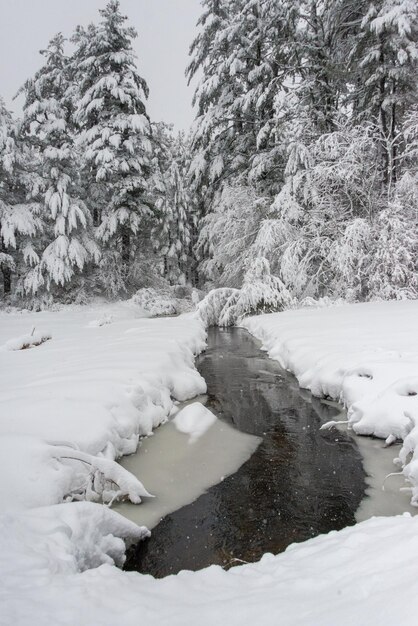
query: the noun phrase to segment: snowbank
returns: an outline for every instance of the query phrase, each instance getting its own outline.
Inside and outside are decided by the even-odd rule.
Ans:
[[[109,502],[115,497],[126,497],[135,503],[148,495],[145,486],[114,462],[116,458],[135,451],[140,436],[148,434],[168,417],[173,407],[172,397],[184,401],[206,390],[206,385],[194,367],[194,355],[204,347],[205,333],[202,324],[191,316],[153,320],[137,318],[138,310],[129,302],[93,309],[82,307],[70,307],[58,312],[0,314],[0,346],[33,326],[50,329],[53,339],[32,350],[0,351],[0,510],[12,510],[58,503],[64,500],[85,499]],[[90,321],[112,319],[112,324],[94,325]]]
[[[418,517],[375,518],[351,528],[290,546],[285,553],[277,556],[266,554],[259,563],[237,567],[227,572],[216,565],[196,573],[185,572],[159,580],[136,573],[122,572],[110,564],[119,560],[121,545],[118,534],[141,533],[124,520],[125,528],[118,527],[121,518],[105,517],[99,520],[87,510],[73,518],[74,508],[82,506],[98,507],[87,503],[58,506],[60,518],[55,514],[52,520],[41,510],[33,511],[22,519],[4,519],[0,531],[0,559],[2,572],[0,624],[22,626],[75,626],[115,626],[160,625],[181,626],[226,624],[230,626],[283,624],[287,626],[351,626],[362,623],[372,626],[415,625],[416,617],[411,601],[415,594],[417,569],[416,556],[418,549]],[[10,537],[13,523],[17,540],[12,544],[4,537]],[[114,538],[108,543],[109,532]]]
[[[294,373],[302,387],[309,389],[315,396],[328,397],[339,401],[347,407],[349,425],[357,434],[374,436],[386,439],[389,443],[397,439],[405,440],[400,456],[404,474],[412,484],[413,493],[412,504],[418,503],[418,301],[380,302],[315,309],[305,309],[255,317],[245,319],[241,324],[260,340],[271,357],[279,361],[284,368]]]

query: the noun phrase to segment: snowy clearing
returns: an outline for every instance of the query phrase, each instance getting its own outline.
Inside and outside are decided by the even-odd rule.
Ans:
[[[404,476],[412,483],[412,503],[418,503],[418,463],[415,452],[418,442],[418,301],[401,301],[358,304],[316,309],[312,308],[247,318],[241,324],[260,340],[270,357],[279,361],[284,368],[294,373],[302,387],[310,390],[315,396],[332,398],[344,404],[347,408],[349,425],[358,435],[371,435],[388,440],[388,444],[398,439],[405,441],[400,453]]]

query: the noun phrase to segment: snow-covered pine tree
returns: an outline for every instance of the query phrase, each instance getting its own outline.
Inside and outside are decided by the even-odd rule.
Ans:
[[[226,63],[231,47],[229,36],[234,6],[240,3],[233,0],[202,0],[203,12],[198,22],[199,31],[190,48],[191,61],[187,69],[189,82],[196,76],[200,77],[199,83],[196,89],[193,102],[197,107],[198,112],[193,131],[193,149],[194,157],[191,167],[191,174],[199,187],[210,186],[211,197],[222,179],[237,168],[239,163],[233,163],[235,155],[232,146],[236,136],[235,128],[239,121],[235,121],[231,110],[237,97],[237,90],[242,93],[242,87],[236,79],[231,76]]]
[[[278,3],[274,0],[253,0],[249,2],[242,2],[240,12],[235,21],[237,30],[236,43],[228,61],[230,67],[235,69],[239,63],[239,78],[244,84],[243,94],[235,103],[236,110],[244,112],[243,126],[246,130],[246,152],[250,154],[248,173],[246,182],[257,186],[259,193],[271,196],[279,190],[282,183],[286,152],[288,119],[282,106],[284,100],[291,99],[297,77],[298,64],[294,62],[298,16],[298,8],[295,3],[284,0]],[[238,150],[242,152],[242,146],[238,143]]]
[[[405,115],[417,100],[418,94],[417,74],[418,70],[418,12],[415,0],[374,0],[365,4],[357,44],[353,49],[351,66],[355,81],[355,88],[353,92],[354,112],[357,120],[366,120],[375,122],[379,128],[380,158],[383,185],[390,189],[398,177],[399,152],[403,149],[402,137],[400,132]]]
[[[167,175],[172,159],[172,126],[163,122],[152,123],[153,150],[152,161],[152,176],[150,182],[150,192],[153,197],[156,210],[156,220],[151,230],[151,238],[154,252],[158,260],[159,273],[166,279],[167,273],[167,264],[163,254],[167,244],[164,231],[168,213],[171,212],[169,198],[169,183]]]
[[[42,225],[39,216],[39,205],[28,198],[28,191],[29,179],[36,178],[25,171],[25,156],[28,157],[19,141],[18,129],[11,115],[0,97],[0,267],[3,278],[3,295],[12,293],[12,273],[20,270],[19,264],[23,263],[25,270],[30,266],[38,262],[39,258],[33,246],[33,238],[41,229]],[[35,181],[32,179],[32,188]]]
[[[135,248],[134,241],[148,219],[153,216],[153,208],[149,193],[149,184],[151,173],[151,155],[152,151],[150,125],[145,106],[148,90],[146,83],[139,75],[136,66],[136,57],[132,47],[132,39],[137,36],[135,29],[125,25],[127,18],[121,14],[118,0],[111,0],[100,13],[102,18],[97,27],[91,27],[86,31],[78,30],[75,39],[77,46],[73,61],[76,66],[76,77],[79,93],[75,116],[80,131],[79,144],[82,148],[91,180],[98,184],[98,192],[92,202],[100,198],[101,221],[97,231],[99,237],[106,247],[105,255],[110,253],[112,257],[111,269],[117,271],[122,265],[122,274],[118,279],[122,289]],[[119,264],[113,253],[116,247],[119,258]]]
[[[68,66],[64,51],[64,37],[59,33],[50,42],[47,49],[40,52],[45,58],[45,63],[32,79],[28,80],[22,89],[25,95],[24,114],[22,130],[27,141],[33,143],[39,152],[40,164],[40,172],[43,182],[43,200],[45,208],[43,216],[48,230],[46,245],[37,264],[26,275],[23,285],[25,291],[34,294],[44,287],[49,291],[53,285],[60,287],[67,286],[78,272],[82,271],[87,262],[91,259],[98,261],[99,251],[90,232],[90,216],[85,204],[79,197],[79,183],[77,167],[77,154],[75,150],[72,123],[72,103],[67,94],[69,83]]]
[[[343,112],[341,104],[345,97],[348,87],[348,57],[359,20],[359,7],[362,1],[354,0],[302,0],[299,6],[298,18],[292,49],[292,65],[298,77],[297,88],[300,109],[302,109],[318,135],[335,130]]]
[[[159,206],[160,212],[158,231],[159,249],[164,261],[164,276],[173,284],[177,283],[184,284],[190,279],[191,263],[191,243],[195,217],[193,211],[194,205],[188,189],[188,182],[187,178],[189,162],[186,140],[183,133],[179,133],[176,137],[166,137],[168,152],[164,175],[164,192]]]
[[[189,78],[197,74],[204,74],[194,94],[198,112],[193,133],[191,175],[196,197],[201,198],[201,213],[203,217],[222,204],[222,191],[224,187],[245,187],[249,184],[258,188],[255,195],[272,196],[280,189],[286,158],[286,144],[283,135],[286,131],[287,119],[282,110],[276,116],[277,100],[287,92],[294,77],[289,61],[297,13],[293,2],[278,3],[273,0],[219,0],[205,0],[203,15],[199,21],[200,31],[191,47],[192,59],[188,70]],[[197,247],[205,257],[210,256],[210,218],[205,224]],[[212,224],[220,223],[217,214]],[[243,268],[239,263],[238,275]],[[257,203],[252,210],[258,211]],[[203,270],[208,273],[209,265]]]
[[[11,206],[13,202],[13,198],[11,194],[12,183],[11,179],[14,163],[16,158],[15,153],[15,142],[13,136],[13,123],[11,115],[6,109],[3,100],[0,98],[0,267],[3,277],[3,293],[8,295],[11,291],[11,272],[14,265],[14,260],[12,255],[8,251],[8,238],[6,234],[7,230],[4,223],[8,216],[12,215]]]
[[[189,81],[196,75],[203,74],[193,99],[198,106],[198,113],[194,128],[192,172],[200,185],[207,186],[210,191],[216,191],[225,183],[230,184],[240,178],[244,185],[249,179],[267,189],[269,185],[277,186],[278,160],[284,168],[280,129],[274,119],[275,100],[286,82],[291,81],[293,74],[289,64],[290,38],[294,28],[296,11],[293,3],[287,1],[279,3],[269,0],[204,0],[204,11],[198,23],[200,30],[190,49],[192,59],[188,69]],[[214,193],[209,193],[208,198],[210,202]]]

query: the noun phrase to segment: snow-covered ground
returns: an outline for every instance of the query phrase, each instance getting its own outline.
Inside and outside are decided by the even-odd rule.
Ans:
[[[135,447],[138,436],[165,419],[172,410],[170,394],[182,400],[204,391],[204,382],[194,369],[193,354],[203,347],[204,329],[194,316],[157,320],[137,319],[135,310],[125,303],[96,311],[79,308],[53,313],[0,315],[0,344],[36,332],[50,334],[52,339],[28,350],[1,350],[0,410],[1,414],[0,491],[3,513],[0,517],[0,623],[6,625],[115,625],[215,625],[277,624],[310,626],[416,624],[412,603],[418,574],[418,517],[375,518],[350,528],[295,545],[279,556],[265,555],[258,564],[240,566],[227,572],[215,566],[196,573],[186,572],[160,580],[134,573],[122,572],[113,565],[123,562],[124,538],[138,539],[147,532],[104,506],[90,502],[59,503],[68,492],[76,493],[74,479],[85,476],[79,465],[95,466],[106,477],[102,486],[111,491],[115,481],[135,499],[141,488],[114,469],[114,457]],[[317,393],[346,401],[352,426],[358,431],[405,437],[404,450],[413,449],[417,403],[418,352],[417,337],[418,302],[402,302],[301,310],[246,319],[243,324],[263,341],[270,354],[297,375],[302,385]],[[94,495],[99,486],[93,483],[87,495]],[[411,478],[416,461],[408,464]]]
[[[289,547],[285,553],[279,556],[265,555],[259,563],[238,567],[226,572],[216,565],[196,573],[185,572],[159,580],[136,573],[123,572],[104,560],[104,550],[117,555],[123,542],[108,534],[134,534],[126,521],[124,528],[113,519],[100,519],[87,508],[97,506],[90,503],[61,504],[50,516],[53,507],[32,511],[20,520],[3,517],[0,529],[0,565],[2,572],[0,619],[1,626],[115,626],[137,626],[141,624],[148,626],[214,626],[220,624],[231,626],[270,626],[275,623],[290,626],[370,626],[416,625],[416,616],[412,600],[416,593],[418,538],[418,517],[376,518],[353,527]],[[84,508],[83,515],[74,515],[74,507]]]
[[[146,492],[138,481],[113,461],[116,457],[136,451],[139,435],[147,434],[167,418],[173,407],[171,395],[178,400],[186,400],[206,390],[205,382],[194,368],[194,355],[205,346],[205,332],[199,321],[187,315],[181,318],[143,319],[139,308],[128,302],[92,309],[84,307],[71,307],[58,312],[0,314],[0,510],[13,510],[62,502],[64,497],[72,495],[97,499],[102,496],[109,501],[118,490],[137,502]],[[48,333],[52,338],[41,345],[23,350],[8,350],[11,340],[30,335],[35,326],[35,333]]]

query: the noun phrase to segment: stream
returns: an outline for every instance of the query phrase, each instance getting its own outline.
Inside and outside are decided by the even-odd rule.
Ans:
[[[299,542],[355,523],[355,513],[365,494],[366,484],[361,454],[353,437],[339,430],[319,431],[321,424],[334,418],[341,412],[338,407],[324,403],[299,387],[296,379],[260,350],[258,342],[243,328],[210,328],[208,334],[208,348],[197,360],[197,367],[207,383],[206,406],[219,418],[218,423],[223,427],[245,435],[245,451],[241,466],[233,473],[220,471],[218,482],[187,504],[163,517],[153,530],[150,539],[129,548],[125,568],[160,577],[177,573],[183,569],[197,570],[212,564],[218,564],[224,567],[259,560],[265,552],[280,553],[292,542]],[[218,450],[219,466],[225,462],[220,458],[229,455],[227,450]],[[198,462],[193,471],[196,475],[203,471]],[[217,465],[216,448],[212,463]],[[141,473],[141,478],[148,487],[147,479]],[[135,508],[139,515],[143,505]]]

